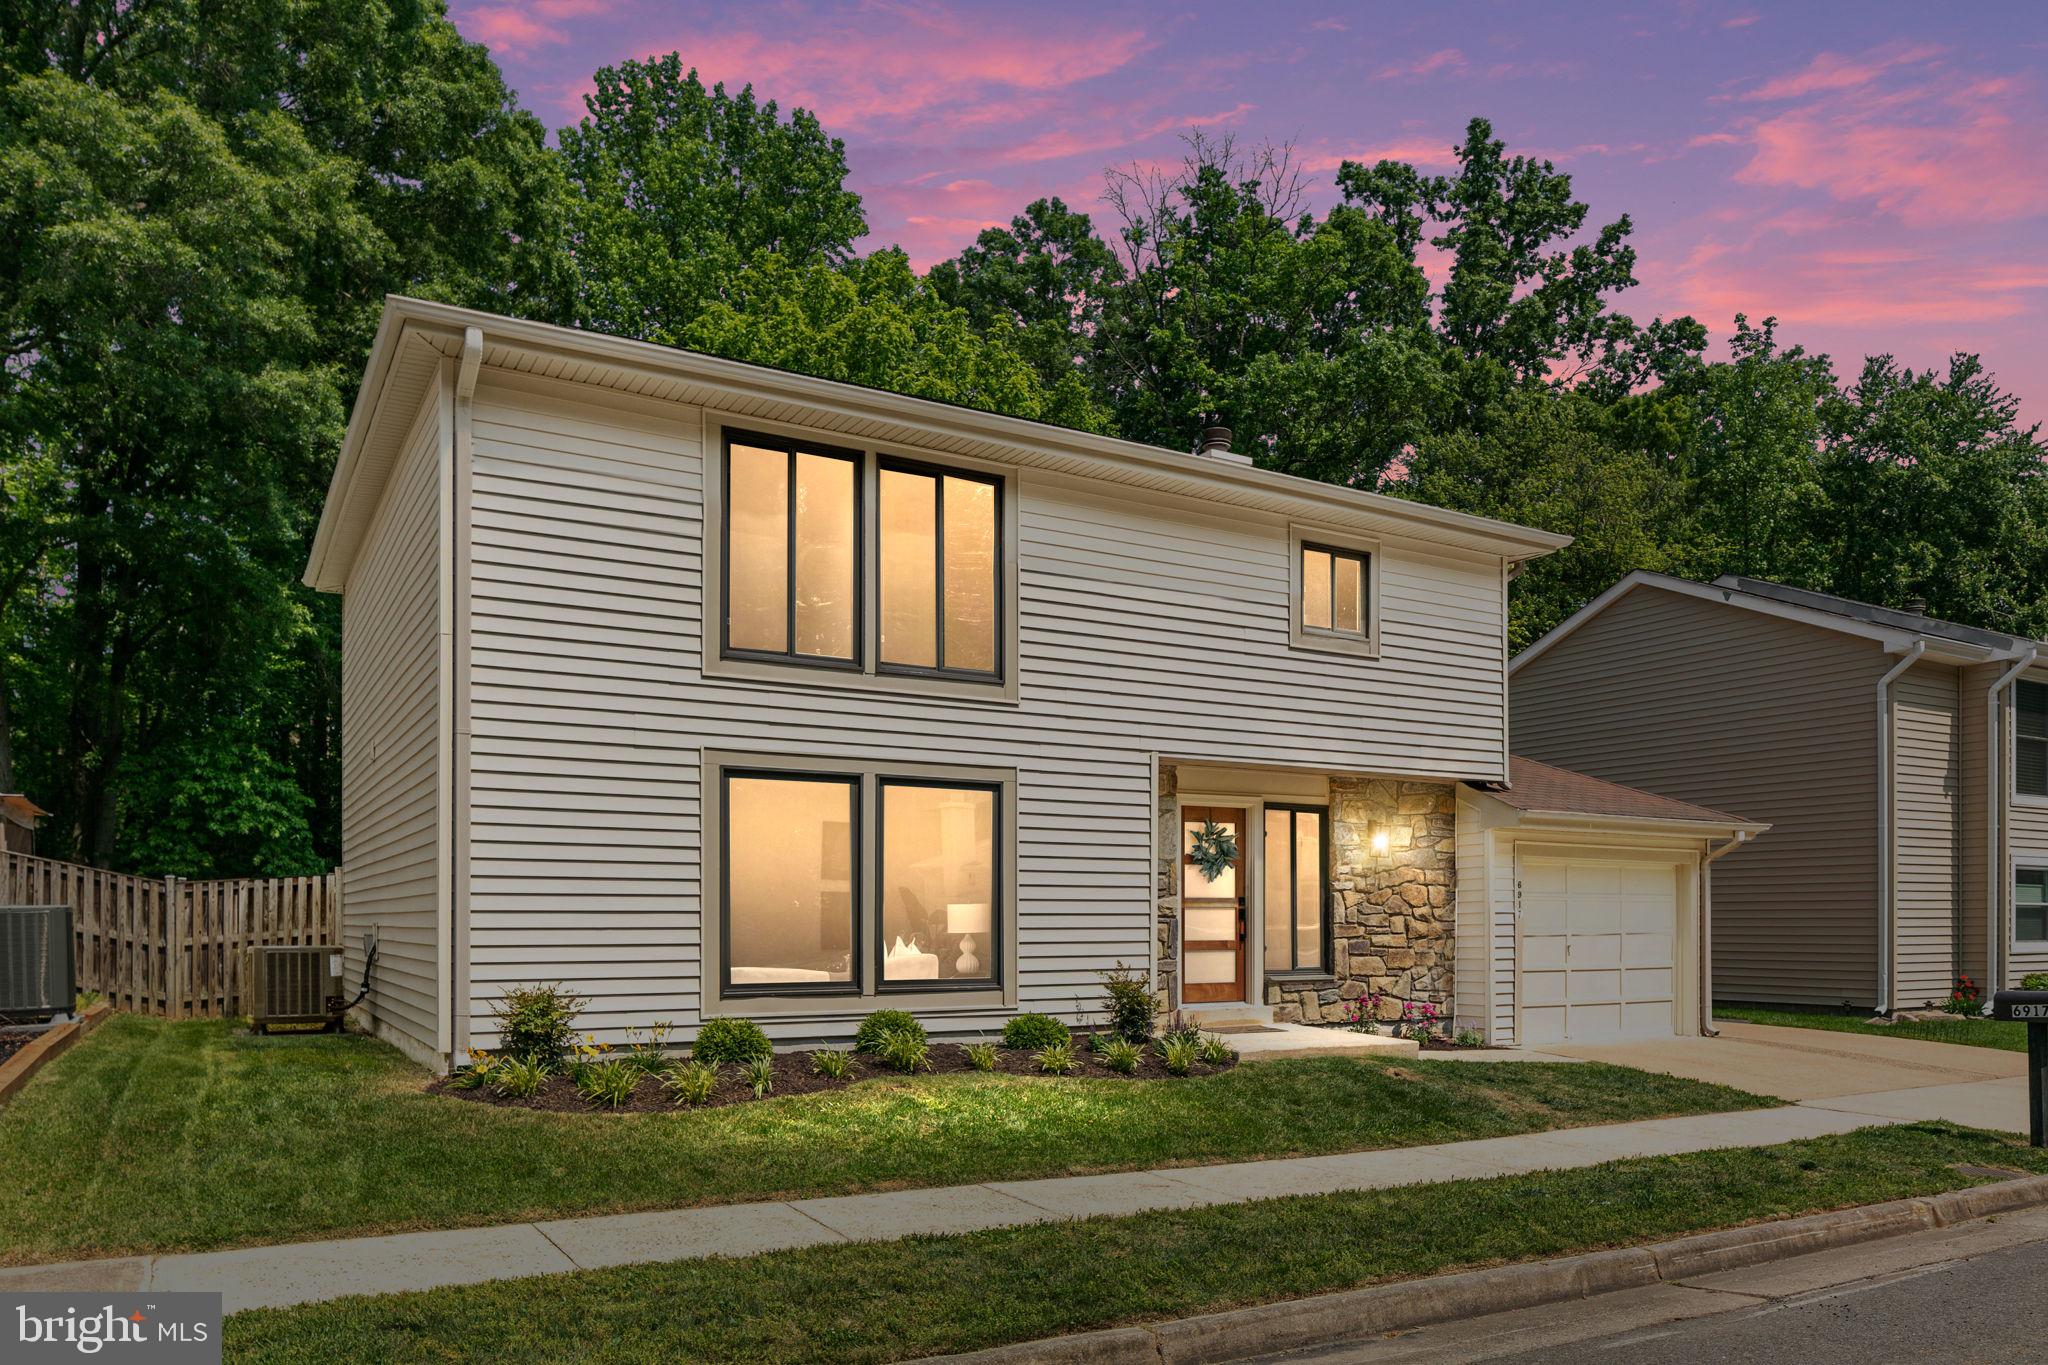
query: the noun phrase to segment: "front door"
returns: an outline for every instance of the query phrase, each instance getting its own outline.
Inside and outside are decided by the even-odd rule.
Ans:
[[[1183,968],[1182,1000],[1187,1003],[1245,1001],[1245,934],[1246,930],[1245,813],[1242,808],[1183,806],[1181,812],[1183,832],[1182,882]],[[1212,878],[1194,863],[1193,852],[1197,834],[1212,822],[1229,833],[1236,846],[1236,857]]]

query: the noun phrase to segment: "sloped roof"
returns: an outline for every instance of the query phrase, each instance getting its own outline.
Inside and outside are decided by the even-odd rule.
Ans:
[[[1757,823],[1740,816],[1675,799],[1546,764],[1518,755],[1509,755],[1509,784],[1472,784],[1507,805],[1526,812],[1597,816],[1749,827]]]
[[[1732,574],[1715,579],[1714,586],[1802,606],[1862,622],[1998,650],[2009,650],[2034,642],[2023,637],[1947,621],[1918,612],[1888,608],[1835,595]]]

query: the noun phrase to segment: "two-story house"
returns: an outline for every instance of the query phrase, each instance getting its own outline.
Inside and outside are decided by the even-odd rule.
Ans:
[[[1713,986],[1721,999],[1858,1007],[1887,1012],[1942,1002],[1963,974],[1986,992],[2048,968],[2048,643],[1731,574],[1708,584],[1640,572],[1627,577],[1519,654],[1513,662],[1513,727],[1522,753],[1687,800],[1727,806],[1772,822],[1771,838],[1729,867],[1716,886]]]
[[[745,1014],[782,1040],[845,1039],[874,1008],[912,1008],[942,1037],[989,1036],[1020,1009],[1095,1018],[1102,970],[1121,963],[1150,970],[1166,1007],[1329,1021],[1366,993],[1433,1001],[1499,1040],[1515,1037],[1526,989],[1546,1037],[1696,1028],[1709,855],[1757,826],[1597,783],[1552,780],[1533,801],[1508,784],[1505,601],[1517,565],[1566,543],[1560,536],[1260,469],[1222,445],[1181,453],[659,347],[405,299],[388,301],[306,571],[308,584],[343,594],[345,937],[353,975],[376,946],[367,1025],[430,1062],[494,1041],[491,1006],[508,984],[559,980],[591,1001],[583,1026],[610,1040],[649,1023]]]

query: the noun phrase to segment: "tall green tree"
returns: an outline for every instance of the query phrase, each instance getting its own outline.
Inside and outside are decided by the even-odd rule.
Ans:
[[[572,192],[569,214],[575,271],[571,316],[580,326],[674,345],[706,309],[745,287],[745,275],[755,258],[770,254],[789,267],[843,266],[853,258],[853,243],[868,231],[859,196],[846,188],[845,147],[802,108],[784,118],[775,101],[758,102],[750,85],[731,95],[722,84],[709,87],[673,53],[650,61],[631,61],[599,70],[584,120],[560,132],[561,153]]]

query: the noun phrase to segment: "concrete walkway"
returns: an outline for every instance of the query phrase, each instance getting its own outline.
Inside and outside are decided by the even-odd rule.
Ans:
[[[619,1265],[750,1254],[824,1244],[967,1232],[1061,1220],[1587,1167],[1626,1158],[1774,1144],[1929,1116],[1885,1111],[1911,1108],[1894,1094],[1860,1108],[1796,1106],[1578,1128],[1433,1146],[1217,1165],[558,1220],[201,1253],[95,1261],[0,1271],[0,1290],[219,1290],[227,1311],[310,1302],[354,1294],[390,1293]]]

